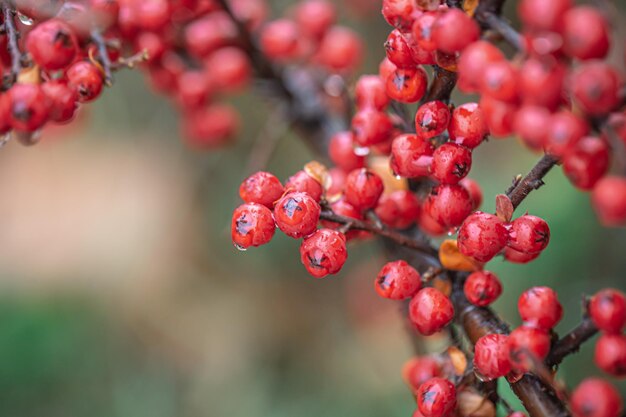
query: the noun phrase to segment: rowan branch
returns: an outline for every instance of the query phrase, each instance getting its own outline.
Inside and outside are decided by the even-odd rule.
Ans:
[[[519,180],[515,180],[513,185],[506,191],[506,195],[510,198],[514,208],[517,208],[530,192],[539,188],[544,185],[543,179],[547,174],[558,162],[558,158],[547,154],[538,161],[528,174]]]
[[[566,356],[578,352],[582,344],[598,333],[598,330],[589,317],[585,317],[580,324],[556,342],[546,360],[546,365],[553,367],[559,365]]]
[[[428,91],[422,102],[427,102],[437,100],[447,102],[449,101],[453,90],[456,85],[457,77],[457,73],[449,71],[434,64],[433,68],[434,74],[434,78]]]
[[[99,62],[102,68],[104,75],[104,82],[106,86],[111,87],[113,84],[112,65],[107,48],[106,42],[100,30],[98,29],[93,29],[90,34],[92,42],[93,42],[97,49],[97,53]]]
[[[15,10],[10,6],[8,2],[2,1],[1,5],[4,22],[3,23],[4,30],[6,34],[8,42],[8,50],[11,56],[11,69],[10,74],[6,82],[7,86],[9,87],[16,82],[22,68],[23,55],[19,48],[18,40],[19,34],[15,26],[14,15],[15,17]]]
[[[520,33],[516,30],[503,18],[500,15],[490,11],[477,11],[476,18],[480,23],[501,35],[504,40],[517,50],[520,51],[524,49]]]

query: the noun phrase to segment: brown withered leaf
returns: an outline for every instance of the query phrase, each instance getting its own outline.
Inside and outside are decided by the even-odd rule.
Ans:
[[[476,10],[480,2],[479,0],[465,0],[463,3],[463,9],[468,15],[473,17]]]
[[[439,251],[439,258],[442,265],[446,269],[458,271],[471,272],[482,269],[483,264],[478,262],[471,258],[467,257],[461,253],[458,248],[457,241],[453,239],[447,239],[442,242]]]
[[[487,398],[473,390],[465,390],[460,392],[457,398],[458,410],[458,415],[461,417],[496,417],[496,409],[494,404]]]
[[[451,346],[447,349],[447,353],[450,358],[452,364],[454,368],[456,375],[461,376],[465,373],[468,363],[466,355],[458,348],[455,346]]]
[[[319,162],[314,160],[309,162],[304,166],[303,170],[311,177],[317,181],[323,186],[324,190],[328,190],[332,184],[332,178],[326,166]]]
[[[502,220],[506,222],[510,222],[513,216],[514,208],[512,203],[509,197],[504,194],[500,194],[496,196],[496,213],[498,217]]]

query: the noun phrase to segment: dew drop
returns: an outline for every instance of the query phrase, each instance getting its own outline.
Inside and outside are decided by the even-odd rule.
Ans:
[[[240,251],[244,252],[248,249],[235,243],[234,244],[235,248]]]
[[[394,177],[396,180],[400,180],[403,178],[399,175],[394,175]]]
[[[370,151],[369,147],[357,147],[354,149],[354,153],[359,156],[365,156],[369,155]]]
[[[34,24],[34,20],[27,16],[19,12],[17,12],[17,15],[19,22],[27,26],[31,26]]]
[[[477,379],[482,382],[487,382],[492,380],[492,378],[487,377],[480,372],[475,368],[474,369],[474,373]]]

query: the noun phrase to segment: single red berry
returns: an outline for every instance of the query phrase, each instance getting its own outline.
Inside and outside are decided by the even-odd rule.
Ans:
[[[294,11],[294,17],[298,26],[303,33],[313,38],[318,39],[322,37],[325,33],[335,22],[337,17],[337,13],[335,5],[329,1],[325,0],[305,0],[297,4]]]
[[[381,76],[375,75],[363,75],[357,81],[355,89],[355,98],[356,104],[359,109],[372,108],[381,111],[385,109],[389,103],[390,100],[386,93],[385,80]]]
[[[451,54],[463,51],[463,49],[479,38],[480,34],[480,29],[477,23],[462,10],[455,8],[451,8],[439,16],[432,26],[432,39],[436,45],[438,50]]]
[[[384,45],[387,57],[397,68],[408,69],[416,67],[416,63],[413,59],[411,53],[411,47],[409,41],[409,35],[401,33],[397,28],[390,33]]]
[[[456,407],[456,390],[455,385],[446,379],[438,377],[436,377],[427,381],[420,386],[417,395],[417,402],[419,410],[425,417],[449,417]]]
[[[551,340],[548,332],[533,327],[521,326],[512,331],[508,339],[508,344],[511,362],[513,370],[520,372],[527,372],[535,368],[535,364],[541,364],[549,352]]]
[[[467,299],[474,305],[481,307],[488,306],[498,299],[502,292],[502,285],[497,275],[489,271],[483,271],[476,271],[469,275],[464,285],[464,293]]]
[[[191,69],[183,72],[177,78],[176,84],[177,88],[175,96],[177,104],[187,111],[204,108],[206,104],[211,98],[215,90],[215,86],[211,75],[204,71]]]
[[[300,248],[301,260],[308,272],[315,278],[322,278],[330,274],[335,274],[339,272],[343,266],[347,258],[346,239],[342,233],[328,229],[319,229],[312,235],[304,239]]]
[[[515,102],[518,97],[519,80],[518,69],[510,62],[506,60],[500,60],[500,61],[489,63],[483,69],[480,86],[480,92],[493,98],[498,100],[510,102]]]
[[[607,63],[603,62],[592,61],[581,65],[571,76],[570,88],[574,99],[581,107],[585,112],[591,115],[604,115],[617,108],[620,104],[622,99],[619,92],[624,83],[620,74],[614,67]]]
[[[509,230],[509,237],[508,246],[518,251],[526,253],[535,253],[543,251],[548,245],[550,237],[550,230],[548,224],[542,219],[538,217],[529,215],[523,215],[511,222]]]
[[[417,271],[404,260],[397,260],[399,261],[390,262],[383,266],[378,275],[375,282],[375,288],[378,294],[382,297],[394,300],[401,300],[412,297],[421,288],[421,276]]]
[[[344,27],[336,26],[329,29],[321,41],[318,51],[318,58],[320,63],[331,71],[340,72],[352,71],[359,66],[363,58],[363,45],[359,36],[353,31]]]
[[[402,374],[405,381],[413,391],[417,391],[422,384],[434,377],[440,376],[442,371],[440,363],[433,357],[429,356],[419,356],[411,359],[404,364],[402,370]]]
[[[605,372],[616,377],[622,377],[626,376],[626,335],[620,334],[604,334],[597,340],[595,348],[594,359],[595,362],[598,367]]]
[[[66,74],[68,81],[68,86],[77,92],[79,101],[84,102],[94,101],[101,93],[103,86],[103,78],[99,69],[92,63],[85,61],[79,61],[70,66],[67,71]]]
[[[562,101],[563,87],[568,68],[556,58],[550,56],[537,58],[530,58],[525,61],[521,67],[519,73],[519,92],[524,104],[529,105],[535,105],[545,107],[550,110],[556,110]]]
[[[246,249],[252,246],[259,246],[268,243],[272,238],[275,232],[276,227],[270,210],[266,207],[262,205],[254,203],[247,203],[240,206],[234,211],[232,219],[231,228],[232,240],[236,247],[242,249]]]
[[[389,139],[390,133],[393,127],[390,118],[383,112],[367,108],[358,111],[353,118],[351,124],[355,142],[360,146],[369,146],[384,142]]]
[[[439,65],[443,67],[449,67],[449,65],[445,65],[441,62],[438,61],[439,54],[443,54],[438,51],[433,51],[422,48],[413,38],[412,34],[406,34],[407,38],[409,41],[409,45],[411,49],[411,55],[414,62],[419,65]]]
[[[611,334],[620,334],[626,325],[626,296],[620,291],[616,289],[604,289],[595,294],[591,299],[588,306],[589,314],[595,326],[604,332]]]
[[[141,1],[131,2],[132,6],[135,10],[138,25],[142,30],[161,31],[168,24],[171,18],[171,8],[169,0],[152,0],[150,1]]]
[[[4,134],[9,132],[12,129],[11,124],[11,101],[9,93],[0,93],[0,134]]]
[[[134,40],[135,49],[137,52],[144,51],[146,52],[146,63],[150,64],[158,62],[168,47],[164,38],[158,34],[151,32],[141,32]]]
[[[488,262],[501,251],[506,246],[509,236],[509,234],[504,222],[497,216],[479,211],[471,214],[464,221],[459,230],[457,240],[459,249],[461,253],[480,262]]]
[[[481,188],[479,184],[474,180],[466,177],[462,179],[459,183],[461,185],[468,191],[471,197],[473,210],[477,210],[481,205],[483,200],[483,196]]]
[[[547,129],[544,146],[547,152],[554,156],[561,157],[572,148],[576,145],[576,143],[588,133],[589,127],[586,121],[580,117],[567,110],[561,110],[551,116]]]
[[[411,26],[412,16],[416,8],[415,0],[382,0],[382,15],[389,24],[394,27],[405,30]]]
[[[269,12],[267,3],[263,1],[253,0],[231,0],[230,3],[234,14],[240,21],[245,23],[249,30],[252,32],[256,31],[267,18]],[[197,0],[185,0],[188,1],[193,5]],[[209,6],[212,4],[209,1]]]
[[[485,67],[493,63],[499,62],[505,59],[504,54],[490,42],[479,40],[466,47],[462,53],[458,61],[458,85],[460,90],[469,93],[479,91],[482,77],[483,77]]]
[[[376,207],[375,212],[381,221],[388,226],[399,229],[405,229],[414,224],[418,219],[420,212],[420,204],[418,199],[414,193],[406,190],[398,190],[390,193],[382,195]]]
[[[583,60],[599,58],[604,58],[607,54],[610,48],[609,27],[610,25],[597,9],[589,6],[580,6],[569,9],[563,17],[563,28],[562,33],[565,52],[570,56]]]
[[[518,251],[507,246],[504,251],[504,257],[508,262],[520,264],[524,264],[532,261],[539,257],[540,252],[529,254]]]
[[[482,95],[480,99],[479,104],[482,109],[490,134],[495,137],[502,138],[510,136],[513,132],[513,125],[515,114],[517,109],[516,105],[508,102],[497,100],[487,95]]]
[[[285,184],[285,190],[289,192],[291,191],[304,192],[310,195],[315,201],[319,202],[323,193],[323,187],[319,182],[304,171],[299,171],[289,178]]]
[[[563,16],[572,5],[572,0],[555,0],[547,2],[543,0],[522,0],[518,5],[518,12],[521,19],[526,28],[535,30],[558,31],[562,25]]]
[[[605,175],[608,170],[610,162],[609,148],[606,142],[600,138],[588,137],[584,137],[573,147],[567,152],[563,158],[563,171],[573,185],[583,190],[591,190],[598,181]]]
[[[264,171],[260,171],[246,178],[239,187],[239,194],[243,201],[247,203],[256,203],[261,204],[271,209],[274,207],[274,202],[278,200],[284,193],[284,188],[279,179],[272,174]]]
[[[454,316],[454,308],[449,298],[437,289],[430,287],[419,290],[411,300],[409,306],[409,316],[411,321],[419,332],[424,335],[431,335],[441,330],[451,322]]]
[[[50,109],[49,120],[59,123],[65,123],[72,120],[77,109],[77,104],[78,98],[76,92],[67,86],[67,84],[60,80],[50,80],[41,84],[41,87],[50,102]]]
[[[365,160],[364,156],[358,155],[354,152],[354,141],[352,132],[348,131],[340,132],[336,134],[331,138],[328,151],[331,161],[336,165],[346,171],[351,171],[355,169],[362,168],[365,164]]]
[[[405,103],[413,103],[418,101],[424,96],[428,82],[426,71],[421,67],[413,68],[398,68],[386,79],[386,92],[389,97],[397,101]]]
[[[489,133],[489,129],[483,112],[478,103],[466,103],[456,108],[453,111],[448,129],[451,140],[468,148],[472,149],[478,146],[486,138]]]
[[[456,184],[452,185],[447,184],[438,186],[433,188],[428,198],[429,209],[429,213],[433,219],[443,226],[448,227],[455,227],[460,225],[470,215],[473,205],[471,197],[466,189],[460,185]]]
[[[221,92],[231,92],[238,91],[247,86],[250,82],[252,70],[248,56],[239,48],[233,47],[225,47],[216,50],[205,58],[204,62],[204,67],[206,72],[211,79],[212,84]]]
[[[197,109],[185,114],[183,121],[183,129],[184,139],[188,145],[193,149],[200,150],[214,149],[225,144],[236,135],[239,127],[239,118],[238,114],[232,107],[225,105],[213,105],[206,107]]]
[[[364,168],[349,172],[346,182],[344,194],[347,202],[354,206],[357,209],[362,211],[373,208],[377,205],[379,199],[384,189],[384,185],[381,178],[375,173]]]
[[[513,128],[525,145],[534,150],[542,150],[545,140],[545,128],[549,122],[550,118],[550,112],[544,107],[536,105],[524,105],[516,111],[513,121]]]
[[[10,123],[13,129],[24,132],[33,132],[39,129],[48,121],[50,113],[50,102],[41,86],[36,84],[25,84],[17,83],[12,86],[8,92],[10,111]]]
[[[309,194],[302,192],[290,192],[278,200],[275,205],[274,212],[274,218],[279,229],[289,236],[295,238],[301,238],[309,235],[315,231],[320,218],[321,209],[318,203]]]
[[[227,13],[221,11],[208,14],[187,24],[184,29],[184,39],[187,51],[193,56],[198,58],[202,58],[218,48],[225,46],[232,45],[237,39],[239,32],[232,20]]]
[[[437,45],[432,36],[432,31],[433,25],[438,18],[439,14],[435,12],[425,12],[416,18],[412,26],[412,35],[417,45],[422,49],[428,51],[434,51],[437,49]]]
[[[578,385],[571,396],[571,407],[575,417],[617,417],[621,415],[623,407],[621,395],[615,387],[605,380],[598,378],[587,378]]]
[[[518,300],[518,311],[524,323],[524,325],[546,331],[552,329],[561,319],[563,315],[563,309],[558,299],[556,292],[548,287],[533,287],[523,292]]]
[[[50,19],[39,24],[26,36],[25,47],[30,54],[34,62],[46,71],[60,70],[68,66],[73,60],[76,55],[78,47],[76,37],[71,27],[62,21],[55,19]]]
[[[511,370],[511,365],[508,344],[508,336],[499,334],[489,334],[480,338],[475,345],[474,350],[474,365],[477,371],[486,379],[495,379],[507,375]]]
[[[606,226],[618,226],[626,223],[626,178],[615,176],[605,176],[596,183],[592,192],[591,198],[593,207],[601,223]]]
[[[448,127],[451,117],[451,113],[449,107],[441,101],[435,100],[426,103],[420,106],[416,112],[415,119],[416,133],[420,136],[426,139],[430,139],[443,133]]]
[[[472,155],[471,150],[463,146],[453,143],[444,143],[435,150],[430,168],[432,177],[442,184],[456,184],[470,172],[472,161]]]
[[[397,137],[393,140],[392,144],[390,164],[394,173],[404,177],[411,178],[428,176],[434,150],[433,146],[428,140],[413,134],[405,134]]]
[[[260,35],[260,45],[263,52],[271,59],[278,59],[282,60],[295,58],[299,52],[299,41],[301,37],[299,29],[294,21],[286,19],[279,19],[266,24]]]

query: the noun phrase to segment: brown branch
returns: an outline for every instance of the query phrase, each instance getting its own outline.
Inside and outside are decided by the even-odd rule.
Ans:
[[[427,102],[437,100],[448,102],[450,99],[451,94],[456,84],[457,78],[457,74],[435,65],[433,66],[434,78],[428,91],[428,92],[422,102]]]
[[[104,81],[106,86],[111,87],[113,83],[112,65],[107,48],[106,42],[99,29],[93,29],[90,34],[92,42],[94,43],[97,49],[98,58],[103,70],[104,76]]]
[[[558,163],[558,159],[556,157],[549,155],[544,155],[536,164],[527,175],[520,180],[515,182],[512,187],[507,190],[506,195],[510,198],[514,208],[517,208],[530,192],[539,188],[544,185],[543,179],[552,168]]]
[[[555,343],[546,361],[546,364],[551,367],[559,365],[566,356],[578,352],[582,344],[598,333],[598,330],[589,317],[585,317],[579,325],[564,336]]]
[[[485,26],[495,31],[502,36],[502,38],[517,50],[520,51],[524,49],[521,35],[504,19],[502,17],[495,13],[487,11],[477,12],[476,19]]]
[[[14,19],[15,11],[6,1],[2,1],[1,5],[4,21],[4,31],[6,32],[8,43],[8,49],[11,56],[11,69],[9,78],[6,81],[7,87],[9,87],[16,82],[22,68],[23,55],[19,48],[18,40],[19,34],[16,28]]]

